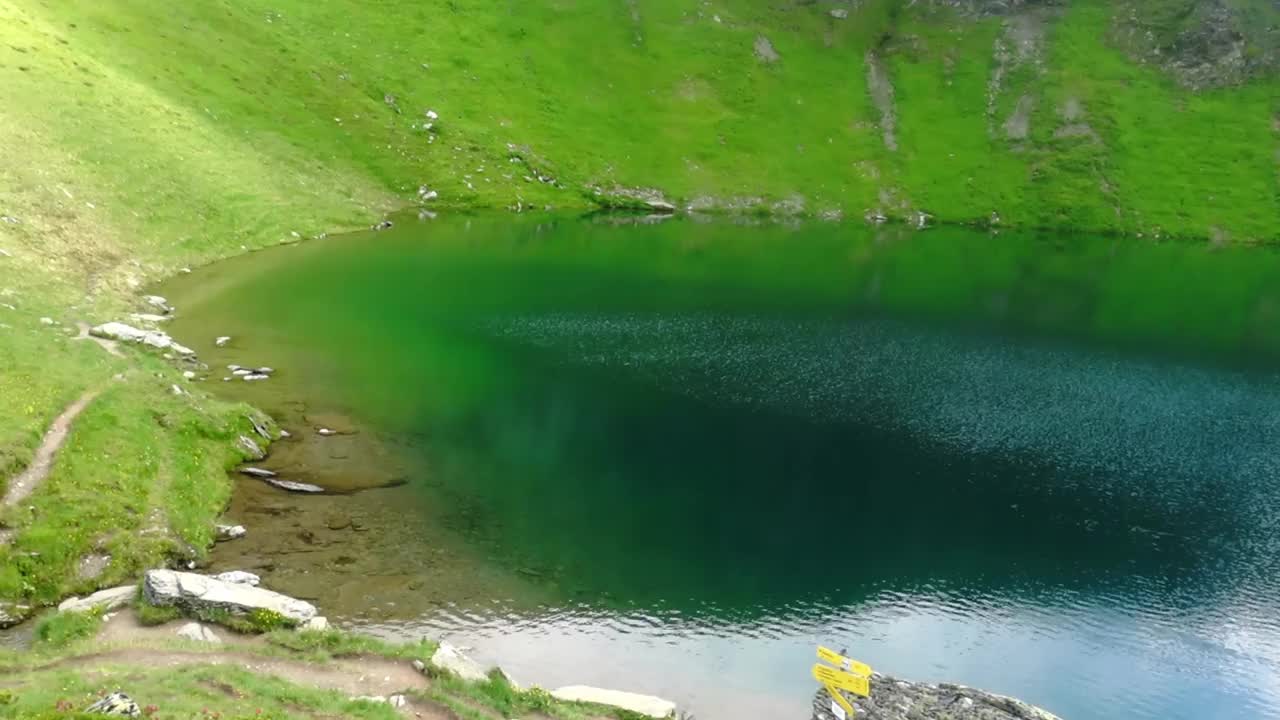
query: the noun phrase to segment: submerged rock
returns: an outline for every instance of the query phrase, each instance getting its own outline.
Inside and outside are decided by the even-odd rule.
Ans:
[[[319,486],[312,484],[293,481],[283,480],[275,478],[267,478],[266,482],[271,485],[284,490],[292,492],[307,493],[324,493],[325,489]]]
[[[246,615],[256,610],[275,612],[294,623],[304,623],[317,615],[317,608],[310,603],[278,593],[249,585],[232,583],[194,573],[158,569],[147,571],[142,585],[145,599],[154,606],[175,607],[194,612],[216,610],[226,611],[234,615]]]
[[[229,336],[220,336],[215,339],[215,346],[220,347],[224,347],[233,339]]]
[[[586,702],[620,708],[641,715],[653,718],[665,718],[674,717],[677,708],[674,702],[653,696],[580,685],[563,687],[552,691],[551,695],[560,700],[572,702]]]
[[[257,587],[260,583],[260,577],[256,574],[245,571],[237,570],[220,573],[214,576],[214,579],[233,584]]]
[[[916,720],[920,718],[945,718],[949,720],[1061,720],[1052,713],[1012,698],[958,685],[943,683],[937,684],[915,683],[876,674],[871,679],[871,695],[867,698],[848,698],[856,710],[858,720]],[[833,701],[824,687],[815,694],[812,720],[837,720],[839,715],[832,710]]]
[[[130,604],[137,593],[137,585],[127,585],[101,590],[83,598],[73,597],[63,601],[58,606],[59,612],[91,612],[97,607],[106,612],[115,610]]]
[[[254,467],[244,467],[239,470],[240,473],[248,476],[266,479],[274,478],[278,475],[273,471],[262,468]]]

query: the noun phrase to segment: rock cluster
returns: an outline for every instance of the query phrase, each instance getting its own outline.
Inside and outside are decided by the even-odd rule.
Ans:
[[[171,351],[184,356],[195,356],[195,351],[178,343],[166,333],[156,330],[144,330],[119,322],[109,322],[95,327],[90,330],[91,335],[102,339],[142,344],[159,349]]]
[[[871,694],[869,698],[851,698],[858,720],[1060,720],[1054,714],[1015,699],[959,685],[943,683],[937,684],[915,683],[875,674],[871,682]],[[839,716],[833,709],[834,702],[825,689],[820,689],[814,697],[812,720],[839,720]]]

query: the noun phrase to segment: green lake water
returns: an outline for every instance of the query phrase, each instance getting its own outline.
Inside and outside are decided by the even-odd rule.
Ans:
[[[886,674],[974,685],[1037,703],[1071,720],[1280,717],[1280,255],[1264,250],[940,229],[917,233],[840,224],[767,225],[721,222],[485,216],[400,221],[394,229],[282,247],[201,269],[162,289],[180,310],[172,332],[214,368],[204,387],[270,410],[292,434],[264,465],[333,492],[300,497],[242,478],[228,516],[250,528],[247,540],[217,546],[215,566],[262,571],[266,586],[312,599],[338,624],[391,636],[445,636],[528,683],[605,685],[671,697],[703,719],[808,717],[815,645],[843,648]],[[221,381],[230,363],[277,369],[268,382]]]

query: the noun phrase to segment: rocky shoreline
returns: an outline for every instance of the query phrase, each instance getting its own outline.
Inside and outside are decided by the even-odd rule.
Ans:
[[[858,720],[1062,720],[1054,714],[1016,699],[960,685],[945,683],[932,684],[910,682],[876,673],[871,679],[871,697],[852,700]],[[814,695],[812,720],[842,720],[833,709],[833,700],[824,687]]]

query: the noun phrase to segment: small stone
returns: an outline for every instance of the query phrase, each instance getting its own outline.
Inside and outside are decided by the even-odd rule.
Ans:
[[[245,377],[254,374],[252,370],[244,368],[238,368],[231,371],[233,376],[240,377]]]
[[[255,467],[246,467],[240,469],[240,473],[253,477],[268,479],[277,477],[277,473],[266,469]]]
[[[183,374],[184,379],[191,380],[196,379],[196,373],[192,371],[184,371]]]
[[[171,391],[173,395],[180,396],[186,394],[184,390],[178,385],[175,384],[171,386]]]
[[[199,623],[193,622],[186,624],[179,628],[176,634],[182,638],[196,642],[218,644],[222,642],[220,638],[209,628]]]
[[[291,433],[287,430],[281,429],[279,432],[279,437],[285,439],[292,437]]]
[[[269,375],[261,373],[253,373],[242,376],[244,381],[260,381],[269,379]]]
[[[332,429],[326,428],[320,428],[316,431],[319,435],[327,437],[337,435],[338,433]]]
[[[50,326],[55,324],[55,322],[52,318],[46,317],[40,317],[39,322],[43,325]]]
[[[271,375],[276,371],[270,367],[261,367],[256,369],[256,374]]]
[[[353,698],[356,701],[361,701],[370,703],[381,704],[387,703],[387,698],[383,696],[360,696]]]
[[[402,708],[407,704],[407,700],[405,696],[401,694],[397,694],[389,697],[387,702],[394,708]]]
[[[215,346],[220,347],[224,347],[233,339],[229,336],[220,336],[215,339]]]
[[[427,110],[425,113],[425,117],[429,120],[434,121],[439,119],[439,115],[433,110]]]
[[[388,220],[383,220],[372,227],[372,229],[376,231],[380,231],[390,229],[393,225],[392,221]]]
[[[836,19],[840,19],[842,20],[848,18],[848,10],[843,8],[835,8],[830,11],[830,16]]]
[[[222,542],[238,539],[244,537],[247,533],[246,527],[239,525],[228,525],[220,524],[215,526],[215,540]]]
[[[426,665],[423,661],[419,659],[414,659],[411,664],[413,668],[417,671],[421,673],[425,673],[426,669]]]

